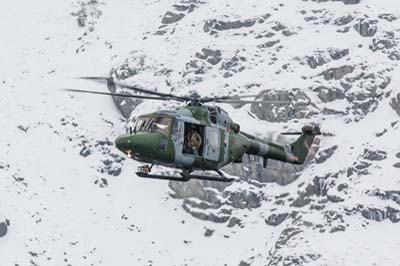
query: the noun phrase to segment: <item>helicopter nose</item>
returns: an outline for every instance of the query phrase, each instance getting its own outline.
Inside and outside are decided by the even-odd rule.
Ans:
[[[122,135],[120,136],[118,136],[115,141],[115,146],[121,151],[125,153],[127,153],[130,148],[129,146],[131,146],[130,143],[131,142],[128,137],[129,136]]]
[[[115,145],[119,150],[128,155],[128,157],[133,157],[133,155],[138,155],[145,156],[150,153],[154,152],[154,147],[155,143],[159,143],[156,141],[152,141],[153,139],[145,135],[137,135],[125,134],[127,135],[122,135],[116,138],[115,143]]]

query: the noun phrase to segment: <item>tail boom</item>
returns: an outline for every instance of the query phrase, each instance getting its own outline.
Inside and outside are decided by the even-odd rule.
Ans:
[[[303,126],[301,136],[297,140],[290,144],[284,145],[279,144],[265,141],[248,134],[242,133],[244,135],[248,138],[249,143],[249,147],[246,153],[262,157],[266,160],[271,159],[290,163],[295,164],[303,164],[313,143],[315,137],[321,134],[319,127],[315,126]]]

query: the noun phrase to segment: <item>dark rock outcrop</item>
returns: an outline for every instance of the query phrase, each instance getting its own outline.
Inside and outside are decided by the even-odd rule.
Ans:
[[[0,238],[5,236],[7,234],[9,222],[6,220],[4,221],[0,221]]]
[[[306,94],[298,89],[293,89],[289,91],[281,90],[267,90],[260,92],[256,99],[267,101],[287,101],[288,103],[271,104],[255,103],[251,105],[251,110],[259,119],[264,120],[271,122],[286,122],[293,119],[298,119],[311,117],[313,113],[310,109],[310,104],[311,100]]]
[[[332,156],[338,147],[339,146],[335,145],[331,147],[324,150],[318,152],[315,159],[316,163],[319,164],[324,162]]]
[[[171,24],[177,22],[182,19],[185,15],[181,13],[179,13],[177,14],[170,11],[167,11],[165,15],[163,17],[161,22],[164,24]]]
[[[212,19],[206,21],[203,27],[204,32],[210,32],[211,34],[216,31],[223,31],[228,30],[237,29],[245,27],[249,27],[253,26],[256,22],[256,19],[237,20],[235,21],[222,21],[214,19]]]
[[[363,217],[369,220],[373,220],[379,222],[380,222],[384,220],[389,219],[391,222],[396,223],[400,221],[400,211],[396,209],[392,208],[388,206],[389,207],[383,208],[385,209],[371,208],[362,208],[361,213]]]
[[[279,225],[287,219],[290,215],[289,213],[281,213],[279,214],[273,214],[268,217],[265,221],[267,225],[273,226],[277,226]]]
[[[196,53],[195,57],[199,58],[200,59],[205,60],[209,63],[213,65],[214,65],[218,64],[221,60],[222,58],[222,54],[220,50],[216,50],[205,48],[204,47],[201,51],[201,53]]]
[[[379,161],[383,160],[387,158],[387,152],[379,150],[374,150],[364,149],[364,151],[363,158],[370,161]]]
[[[400,93],[398,93],[395,97],[391,99],[390,104],[393,109],[393,111],[394,109],[399,116],[400,116]]]
[[[320,86],[316,88],[315,87],[314,91],[318,92],[318,96],[324,103],[331,102],[336,100],[340,100],[345,98],[345,94],[341,89],[335,88],[329,88],[324,86]]]
[[[342,78],[348,74],[353,72],[354,71],[354,67],[352,66],[346,65],[341,67],[335,68],[331,68],[326,70],[322,72],[324,79],[328,81],[333,79],[338,80],[342,79]]]
[[[375,35],[377,31],[377,22],[376,20],[372,20],[360,19],[357,24],[354,25],[354,28],[361,36],[366,37],[371,37]]]

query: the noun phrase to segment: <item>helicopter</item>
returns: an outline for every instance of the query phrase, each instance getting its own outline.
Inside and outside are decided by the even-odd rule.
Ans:
[[[147,114],[143,114],[137,117],[134,127],[130,127],[129,132],[119,136],[115,140],[115,147],[129,158],[146,164],[138,167],[136,175],[140,177],[147,178],[180,181],[186,181],[193,179],[228,182],[233,182],[234,178],[227,177],[220,169],[229,163],[242,163],[244,154],[262,157],[264,169],[269,159],[276,160],[296,165],[303,164],[316,136],[321,135],[320,128],[316,125],[307,125],[303,127],[301,132],[293,132],[281,133],[285,135],[300,135],[295,141],[289,144],[276,143],[267,141],[242,131],[239,124],[234,122],[225,110],[215,105],[207,105],[211,103],[226,103],[237,104],[260,103],[282,103],[282,101],[242,100],[256,95],[209,97],[201,97],[195,93],[189,96],[182,96],[150,90],[114,81],[112,77],[81,77],[85,79],[105,83],[109,86],[117,86],[142,94],[134,94],[118,93],[72,89],[64,89],[68,92],[84,93],[153,100],[182,102],[186,104],[171,110],[162,110]],[[176,176],[151,173],[153,165],[159,165],[180,170],[180,176]],[[192,173],[199,170],[204,171],[214,171],[219,175],[200,175]]]

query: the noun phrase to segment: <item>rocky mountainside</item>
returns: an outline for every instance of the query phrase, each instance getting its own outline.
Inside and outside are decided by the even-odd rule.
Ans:
[[[211,1],[186,0],[164,1],[59,1],[41,0],[34,3],[10,3],[1,14],[0,33],[5,37],[0,40],[2,46],[0,80],[3,96],[0,100],[1,112],[0,163],[0,260],[5,265],[277,265],[398,265],[400,261],[400,141],[400,24],[400,3],[395,0],[375,1],[371,0]],[[315,143],[306,164],[301,167],[270,161],[266,170],[256,157],[243,158],[245,163],[228,166],[223,170],[241,179],[231,184],[195,180],[184,183],[141,180],[134,173],[137,163],[124,157],[113,147],[113,139],[127,129],[139,114],[175,107],[175,102],[145,102],[137,100],[69,94],[60,90],[65,87],[131,93],[110,84],[104,86],[73,79],[84,75],[110,75],[117,80],[160,91],[187,94],[194,91],[204,96],[255,94],[257,99],[290,101],[289,104],[221,105],[245,131],[263,138],[287,142],[292,140],[278,134],[283,131],[298,131],[303,124],[318,123],[324,133]],[[156,171],[168,171],[160,167]]]

